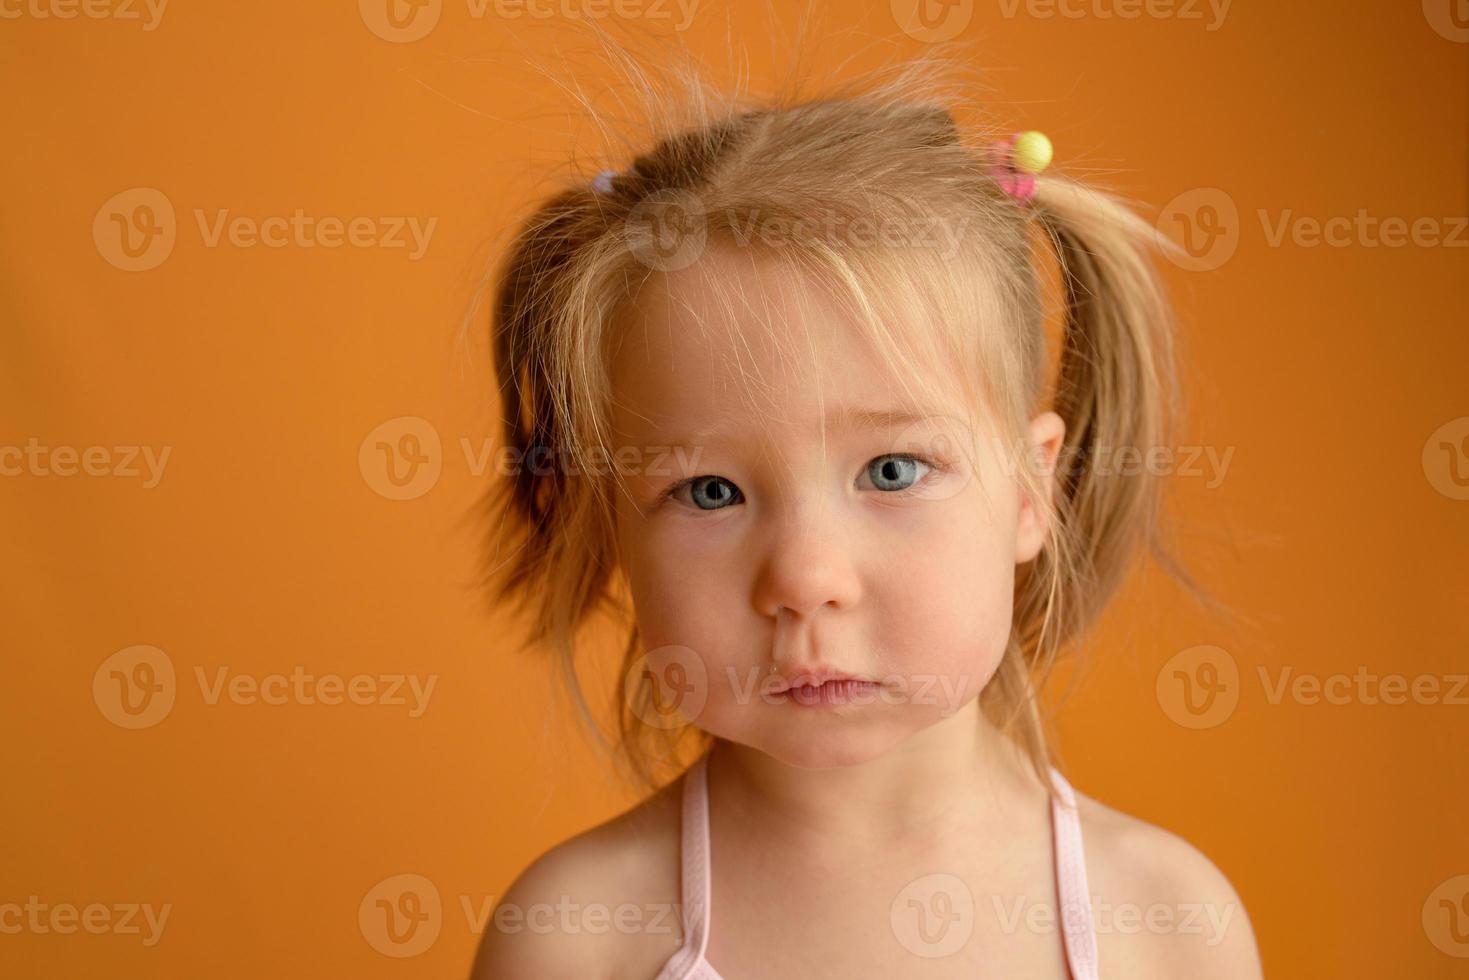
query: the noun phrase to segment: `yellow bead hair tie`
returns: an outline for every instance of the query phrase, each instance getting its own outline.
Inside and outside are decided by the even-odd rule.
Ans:
[[[998,184],[1004,192],[1021,201],[1027,201],[1033,196],[1035,189],[1035,175],[1045,169],[1053,159],[1053,147],[1048,137],[1039,131],[1030,130],[1016,133],[993,144],[998,160],[992,170]]]

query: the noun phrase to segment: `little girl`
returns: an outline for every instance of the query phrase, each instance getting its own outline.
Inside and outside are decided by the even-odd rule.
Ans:
[[[550,850],[518,878],[485,929],[474,977],[634,979],[1260,977],[1249,919],[1225,876],[1185,840],[1075,793],[1056,768],[1037,696],[1058,650],[1093,622],[1142,544],[1157,548],[1158,476],[1147,467],[1098,466],[1120,448],[1166,445],[1174,400],[1170,314],[1149,258],[1153,230],[1112,197],[1047,170],[1052,148],[1042,133],[961,132],[924,60],[818,100],[785,97],[754,108],[696,93],[692,111],[619,172],[605,172],[547,201],[520,234],[498,281],[493,337],[510,445],[520,463],[503,489],[494,543],[501,595],[532,606],[539,645],[555,652],[583,712],[574,659],[597,612],[613,614],[625,639],[617,758],[653,791],[641,805]],[[1060,267],[1060,365],[1048,390],[1044,247]]]

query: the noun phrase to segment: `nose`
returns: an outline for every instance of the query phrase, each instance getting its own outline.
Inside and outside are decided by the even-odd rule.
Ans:
[[[827,502],[812,502],[808,505],[791,508],[772,518],[773,525],[764,541],[765,553],[754,588],[753,603],[757,612],[775,619],[782,608],[802,617],[809,617],[823,608],[844,609],[853,606],[861,596],[861,585],[853,548],[853,535]]]

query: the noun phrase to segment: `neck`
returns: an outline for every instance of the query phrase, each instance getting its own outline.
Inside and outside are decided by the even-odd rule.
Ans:
[[[1033,819],[1033,808],[1046,794],[1023,752],[982,714],[975,699],[961,711],[913,735],[880,757],[848,766],[815,770],[788,765],[756,749],[717,738],[708,765],[709,792],[718,811],[734,816],[729,825],[760,828],[762,836],[809,849],[944,840],[949,834],[994,831],[1017,819]]]

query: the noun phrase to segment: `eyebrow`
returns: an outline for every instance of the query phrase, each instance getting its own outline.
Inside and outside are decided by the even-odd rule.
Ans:
[[[826,425],[839,429],[888,429],[909,425],[940,416],[933,412],[892,409],[869,410],[846,407],[841,407],[825,415]],[[683,432],[670,442],[677,445],[713,445],[724,436],[732,423],[727,420]]]

